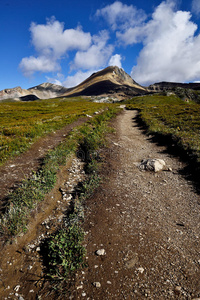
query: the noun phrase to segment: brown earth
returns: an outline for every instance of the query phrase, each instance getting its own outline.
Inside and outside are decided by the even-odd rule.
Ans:
[[[92,197],[85,204],[85,216],[84,229],[86,233],[85,242],[87,250],[88,268],[77,273],[76,283],[70,295],[59,295],[58,299],[185,299],[195,299],[200,298],[200,247],[199,243],[200,235],[200,198],[192,183],[181,174],[186,165],[176,158],[166,152],[166,148],[153,143],[150,137],[146,136],[140,129],[135,119],[137,113],[132,111],[125,111],[113,122],[117,134],[110,136],[109,148],[104,151],[105,161],[102,173],[104,177],[103,182]],[[67,166],[61,169],[57,186],[46,198],[45,202],[41,206],[38,213],[34,216],[28,232],[24,237],[20,237],[15,244],[6,246],[2,252],[1,281],[0,292],[2,299],[57,299],[42,286],[43,272],[41,258],[37,250],[37,237],[48,233],[48,228],[53,229],[58,220],[58,216],[66,209],[67,203],[62,203],[61,195],[59,189],[68,178],[69,161]],[[165,170],[158,173],[140,171],[137,166],[140,161],[145,158],[159,158],[164,159],[168,167],[172,168],[172,171]],[[46,227],[41,225],[48,215],[51,215],[50,221]],[[105,255],[99,256],[95,252],[100,249],[105,249]]]
[[[200,298],[200,197],[196,193],[192,183],[188,181],[180,174],[186,165],[166,152],[166,148],[152,143],[150,138],[142,133],[134,119],[137,112],[126,111],[117,118],[116,125],[117,133],[115,139],[111,141],[107,157],[105,177],[104,183],[92,198],[88,200],[85,206],[86,211],[84,228],[87,234],[86,239],[88,262],[88,268],[77,282],[76,292],[74,289],[74,299],[189,299]],[[157,173],[142,171],[138,169],[137,165],[143,158],[163,158],[168,167],[172,168],[172,172],[164,171]],[[106,254],[102,256],[96,255],[96,251],[103,248]],[[100,283],[101,287],[95,287],[95,282]]]

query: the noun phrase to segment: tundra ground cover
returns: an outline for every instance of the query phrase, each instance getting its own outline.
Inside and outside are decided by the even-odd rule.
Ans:
[[[178,145],[178,146],[189,154],[196,158],[199,163],[200,161],[200,104],[196,103],[192,101],[188,102],[185,102],[176,96],[174,95],[169,96],[157,95],[147,95],[149,96],[137,97],[127,102],[127,109],[139,109],[139,116],[143,122],[147,125],[149,133],[161,134],[165,136],[171,137]]]
[[[60,99],[41,100],[30,102],[16,102],[0,103],[0,165],[5,162],[8,158],[21,153],[28,149],[33,142],[40,137],[52,131],[59,129],[83,116],[87,114],[93,114],[95,111],[105,107],[105,104],[94,103],[78,98],[73,98],[67,99],[64,98]],[[110,106],[107,103],[106,106]]]
[[[45,195],[52,189],[56,182],[58,169],[62,166],[66,164],[66,159],[72,154],[74,155],[77,151],[82,153],[85,161],[85,171],[88,176],[76,192],[76,196],[73,200],[70,206],[70,210],[59,225],[54,233],[52,233],[42,247],[45,251],[46,272],[45,280],[51,280],[51,289],[55,289],[60,293],[66,292],[66,281],[73,272],[85,265],[84,260],[86,252],[82,244],[84,237],[84,233],[81,227],[81,222],[84,217],[84,202],[86,198],[90,196],[99,183],[100,179],[98,173],[99,164],[101,161],[98,150],[106,144],[105,135],[111,130],[107,123],[111,118],[115,116],[117,109],[113,107],[107,108],[102,113],[95,116],[83,125],[75,128],[59,146],[49,152],[44,160],[42,167],[28,179],[24,180],[19,188],[12,192],[8,198],[8,204],[0,219],[0,228],[1,238],[6,241],[22,233],[27,231],[28,226],[31,214],[36,209],[39,202],[44,200]]]

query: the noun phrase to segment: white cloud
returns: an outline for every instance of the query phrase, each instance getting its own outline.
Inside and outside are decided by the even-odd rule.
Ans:
[[[78,51],[75,56],[74,61],[74,62],[71,67],[71,69],[78,69],[80,68],[85,70],[94,69],[98,68],[103,67],[107,64],[109,59],[112,54],[114,47],[111,45],[107,45],[107,42],[109,38],[109,33],[106,30],[102,31],[97,35],[93,36],[92,39],[93,44],[89,47],[87,51]]]
[[[92,73],[97,72],[94,70],[90,70],[86,72],[79,71],[74,75],[72,76],[68,76],[64,82],[63,81],[62,85],[68,88],[73,87],[79,84],[89,77]]]
[[[49,54],[50,53],[58,59],[61,55],[64,55],[67,51],[76,49],[77,50],[86,50],[90,46],[91,42],[91,37],[90,33],[83,32],[81,27],[77,27],[76,29],[68,29],[64,30],[64,24],[58,21],[53,18],[49,19],[46,24],[40,24],[32,23],[30,27],[31,34],[32,38],[32,43],[37,51],[40,53]]]
[[[97,10],[96,15],[98,17],[103,16],[109,24],[114,31],[118,28],[122,29],[126,29],[130,27],[130,26],[134,26],[141,23],[146,19],[146,15],[144,11],[143,10],[139,10],[135,7],[133,5],[129,5],[129,6],[119,1],[115,1],[113,4],[105,6],[104,8]]]
[[[157,81],[190,81],[197,80],[200,76],[200,54],[199,50],[200,46],[200,35],[196,36],[194,35],[198,26],[191,21],[191,13],[184,11],[175,11],[173,2],[166,1],[168,2],[162,2],[156,9],[152,16],[152,19],[138,29],[141,31],[141,38],[144,46],[139,55],[137,65],[133,67],[131,75],[137,81],[141,84],[147,85]]]
[[[64,30],[64,24],[54,19],[56,18],[52,18],[45,24],[40,24],[32,23],[30,27],[31,35],[32,39],[32,43],[38,54],[36,57],[32,56],[23,58],[19,66],[24,74],[25,76],[29,76],[38,71],[45,72],[57,71],[60,67],[59,64],[59,60],[63,58],[62,56],[66,56],[68,51],[75,50],[79,50],[83,51],[88,49],[90,47],[92,39],[91,34],[83,32],[82,28],[78,27],[75,29],[68,29]]]
[[[30,76],[35,72],[39,71],[44,72],[51,72],[59,70],[60,68],[59,64],[54,60],[53,60],[50,58],[43,56],[36,57],[30,56],[31,57],[26,57],[22,59],[19,66],[24,74],[26,76]]]
[[[199,15],[200,13],[200,1],[198,0],[193,0],[192,3],[192,12],[197,15]]]
[[[108,65],[111,66],[116,66],[120,68],[122,68],[122,66],[121,62],[122,58],[121,55],[117,54],[116,54],[112,56],[109,61]]]

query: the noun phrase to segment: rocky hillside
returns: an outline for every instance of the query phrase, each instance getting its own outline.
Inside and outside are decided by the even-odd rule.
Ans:
[[[154,92],[158,93],[163,92],[169,93],[172,92],[185,101],[192,100],[196,102],[200,103],[200,83],[186,83],[166,82],[158,82],[160,83],[156,83],[149,86],[148,89],[150,92]]]
[[[0,100],[8,99],[21,100],[26,101],[30,101],[38,99],[45,99],[57,97],[66,92],[67,90],[68,89],[61,86],[49,83],[43,83],[43,84],[27,89],[22,89],[21,87],[17,87],[9,89],[5,89],[1,91],[0,92]]]
[[[88,78],[80,84],[72,88],[68,89],[64,87],[57,85],[49,83],[44,83],[26,90],[19,87],[8,89],[0,91],[0,100],[9,99],[28,101],[39,99],[44,99],[58,97],[86,96],[103,96],[110,97],[116,100],[119,100],[137,95],[145,94],[148,92],[146,88],[141,86],[132,79],[124,70],[117,67],[107,67],[107,68],[93,74]]]
[[[156,91],[160,92],[161,91],[172,90],[179,87],[179,88],[190,89],[196,90],[200,90],[200,83],[185,83],[167,82],[158,82],[160,83],[155,83],[149,86],[148,89],[152,91]]]
[[[141,86],[132,79],[123,69],[116,67],[110,66],[98,72],[94,73],[87,79],[77,86],[73,88],[68,90],[63,96],[97,96],[101,95],[104,96],[108,96],[119,99],[119,100],[124,98],[131,97],[136,95],[147,94],[147,89]]]

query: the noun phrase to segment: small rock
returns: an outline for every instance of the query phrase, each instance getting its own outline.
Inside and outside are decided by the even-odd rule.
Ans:
[[[100,282],[94,282],[93,284],[96,288],[100,288],[101,286]]]
[[[79,285],[81,286],[77,286],[77,290],[80,289],[84,288],[83,287],[83,285]]]
[[[138,261],[138,257],[137,256],[135,257],[130,260],[126,262],[125,267],[128,269],[130,269],[134,267]]]
[[[176,286],[175,288],[175,292],[176,294],[180,294],[181,290],[181,286]]]
[[[143,160],[142,160],[138,167],[139,167],[140,170],[152,171],[157,172],[162,170],[166,165],[164,160],[160,159],[145,159]]]
[[[109,281],[107,281],[107,284],[111,284],[111,282]]]
[[[18,285],[13,289],[17,292],[18,292],[20,288],[20,285]]]
[[[36,250],[38,253],[40,251],[40,247],[37,247]]]
[[[85,297],[86,295],[85,291],[84,293],[83,291],[82,296]]]
[[[142,267],[140,267],[137,269],[139,273],[143,274],[144,270],[144,268]]]
[[[101,256],[105,255],[105,249],[100,249],[96,251],[96,255]]]
[[[24,300],[25,299],[21,296],[20,295],[18,299],[20,300]]]

